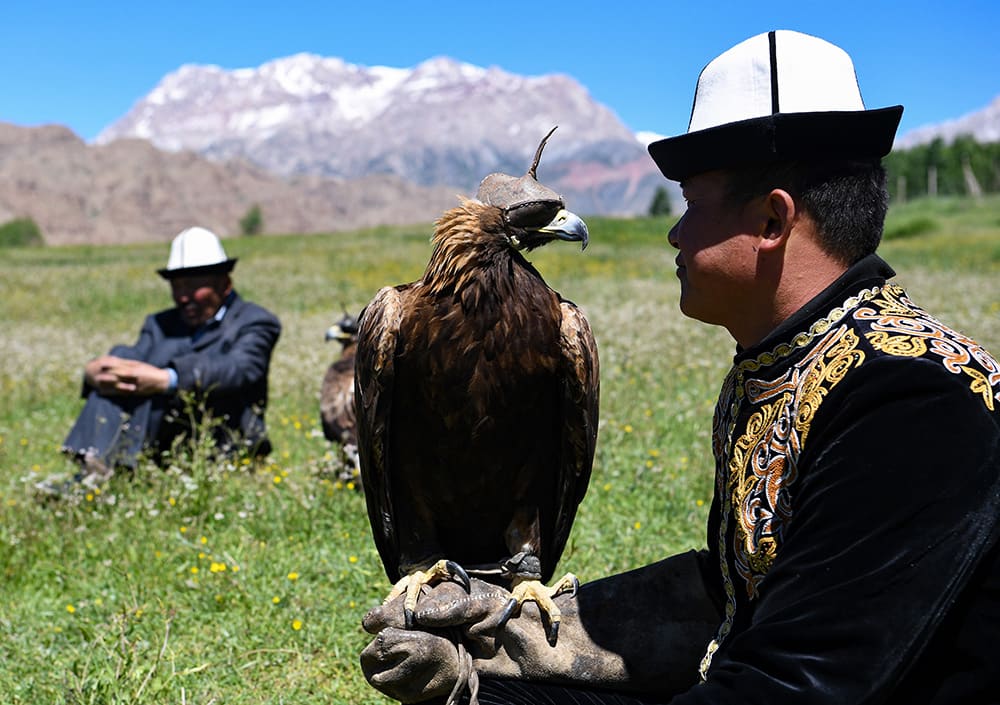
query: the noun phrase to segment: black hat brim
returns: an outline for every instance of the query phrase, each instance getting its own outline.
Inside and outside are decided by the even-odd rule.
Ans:
[[[239,258],[230,258],[223,262],[209,265],[172,269],[161,268],[156,271],[163,278],[169,280],[181,277],[197,276],[228,273],[232,271],[238,259]]]
[[[795,113],[782,113],[730,123],[654,142],[647,147],[655,163],[666,178],[676,181],[704,172],[785,161],[837,158],[852,159],[875,159],[883,157],[891,151],[895,135],[903,110],[902,105],[872,110]]]

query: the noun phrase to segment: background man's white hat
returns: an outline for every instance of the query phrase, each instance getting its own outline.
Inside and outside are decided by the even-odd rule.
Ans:
[[[201,227],[191,227],[178,234],[172,241],[167,267],[157,270],[162,277],[169,279],[181,276],[189,276],[216,272],[221,273],[231,271],[238,258],[228,258],[219,239],[213,232]]]
[[[898,106],[872,110],[865,109],[851,57],[843,50],[823,39],[789,30],[777,30],[751,37],[718,56],[702,70],[697,83],[688,133],[652,143],[647,149],[665,176],[673,180],[711,170],[788,160],[827,158],[879,158],[889,153],[903,108]]]

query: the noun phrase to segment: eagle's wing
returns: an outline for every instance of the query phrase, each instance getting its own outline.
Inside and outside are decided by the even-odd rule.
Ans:
[[[391,460],[388,456],[390,424],[392,414],[395,354],[403,312],[402,287],[385,287],[379,291],[361,314],[358,346],[355,361],[355,397],[358,420],[357,429],[360,470],[373,537],[389,579],[394,583],[399,577],[399,545],[396,531],[388,473]]]
[[[560,342],[563,361],[563,382],[561,452],[562,463],[559,469],[557,507],[550,556],[560,556],[568,539],[578,506],[585,495],[590,478],[596,444],[599,416],[599,363],[596,343],[589,324],[582,311],[572,302],[561,300],[561,329]],[[555,568],[554,561],[547,567],[550,574]],[[542,578],[548,581],[550,575]]]
[[[336,443],[353,443],[355,439],[356,417],[354,407],[354,359],[353,355],[348,359],[338,359],[330,365],[322,381],[320,396],[320,414],[322,427],[325,438]]]

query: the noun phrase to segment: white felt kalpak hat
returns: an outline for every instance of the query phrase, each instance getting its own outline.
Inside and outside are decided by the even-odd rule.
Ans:
[[[865,109],[852,60],[844,50],[820,38],[789,30],[777,30],[751,37],[718,56],[702,70],[697,83],[687,134],[652,142],[647,149],[666,178],[679,181],[685,177],[712,170],[790,160],[834,158],[880,158],[889,153],[903,109],[902,105],[870,110]]]
[[[193,276],[202,274],[230,272],[238,259],[228,258],[219,239],[213,232],[201,227],[191,227],[181,232],[173,239],[166,268],[157,270],[160,275],[166,279],[184,276]]]

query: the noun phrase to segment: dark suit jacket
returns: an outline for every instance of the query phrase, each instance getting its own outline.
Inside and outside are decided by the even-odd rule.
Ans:
[[[265,413],[268,397],[268,374],[271,355],[282,328],[277,317],[262,307],[234,295],[221,322],[212,320],[196,340],[192,340],[191,331],[182,320],[175,307],[147,316],[136,343],[130,346],[120,345],[110,349],[110,354],[129,359],[141,360],[159,367],[171,367],[178,373],[178,392],[192,391],[213,417],[223,421],[216,438],[223,447],[231,446],[235,440],[260,454],[268,453],[271,447],[266,434]],[[144,443],[163,442],[181,429],[166,429],[165,414],[176,403],[175,398],[162,395],[151,399],[148,415],[121,399],[123,410],[138,422],[144,419]],[[86,419],[89,410],[86,406],[65,444],[68,450],[84,451],[95,448],[102,457],[111,451],[94,440],[95,421]],[[85,383],[82,395],[89,401],[98,395]],[[140,450],[136,447],[125,452],[119,447],[119,455],[127,457]]]

